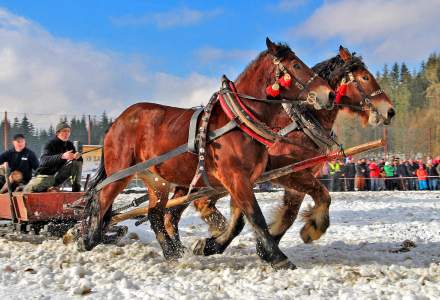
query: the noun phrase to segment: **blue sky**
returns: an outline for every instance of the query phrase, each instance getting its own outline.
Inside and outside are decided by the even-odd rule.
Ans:
[[[320,5],[322,1],[293,1],[288,5],[281,2],[255,1],[83,1],[49,1],[0,1],[0,5],[17,15],[25,17],[39,24],[55,36],[67,38],[77,42],[87,42],[100,49],[135,56],[145,60],[150,67],[156,70],[166,70],[181,75],[193,71],[215,75],[218,70],[207,62],[201,61],[198,55],[204,49],[239,50],[243,52],[242,58],[238,54],[228,62],[221,62],[230,66],[241,66],[265,47],[264,40],[267,35],[274,40],[290,42],[293,48],[306,49],[312,45],[305,39],[296,48],[292,41],[296,40],[288,35],[288,29],[302,22]],[[304,49],[303,56],[312,63],[323,58],[322,53],[310,53]],[[188,16],[186,21],[181,19],[174,22],[168,19],[182,17],[186,12]],[[170,24],[165,24],[160,18],[170,21]]]
[[[369,68],[374,72],[382,68],[383,64],[404,61],[414,68],[431,53],[440,50],[440,30],[438,24],[439,0],[376,0],[363,1],[349,0],[325,1],[312,0],[242,1],[57,1],[0,1],[0,108],[21,112],[26,110],[58,114],[67,113],[78,114],[102,111],[104,107],[110,114],[116,115],[131,103],[144,100],[179,106],[191,106],[205,102],[218,85],[218,79],[224,73],[233,79],[265,46],[265,37],[288,43],[304,62],[311,65],[335,55],[340,44],[362,55]]]

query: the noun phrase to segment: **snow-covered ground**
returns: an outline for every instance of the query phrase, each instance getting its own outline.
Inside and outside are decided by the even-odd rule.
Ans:
[[[163,299],[307,299],[440,299],[440,192],[365,192],[361,193],[334,193],[331,209],[331,226],[323,238],[311,245],[304,245],[298,236],[301,222],[297,222],[281,242],[281,248],[297,266],[297,270],[275,271],[259,260],[254,250],[255,242],[249,227],[234,241],[225,254],[208,257],[196,257],[189,253],[177,262],[165,262],[148,224],[137,227],[130,224],[131,231],[139,234],[140,240],[125,240],[123,247],[100,245],[90,252],[78,253],[73,246],[65,246],[59,241],[49,241],[36,245],[20,242],[10,242],[0,238],[0,298],[5,299]],[[207,228],[191,208],[185,213],[181,226],[183,241],[189,247],[197,237],[207,236]],[[259,202],[267,216],[278,204],[282,194],[278,192],[257,194]],[[415,243],[416,247],[407,252],[396,252],[405,239]],[[226,214],[229,201],[222,201],[220,207]],[[134,195],[122,195],[118,201],[127,201]]]

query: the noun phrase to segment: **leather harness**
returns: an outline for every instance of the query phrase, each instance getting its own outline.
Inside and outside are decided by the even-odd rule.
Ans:
[[[258,120],[246,107],[240,98],[270,103],[275,104],[280,103],[292,106],[298,108],[299,104],[292,105],[295,102],[313,104],[316,109],[319,105],[313,97],[309,97],[305,100],[299,100],[275,99],[271,100],[265,99],[258,99],[250,96],[238,94],[233,83],[226,76],[222,76],[222,89],[213,94],[206,107],[196,108],[190,120],[188,140],[187,143],[165,153],[117,172],[108,177],[96,186],[93,192],[97,192],[109,184],[139,172],[143,172],[147,169],[153,166],[164,162],[178,155],[188,152],[198,155],[198,163],[196,173],[190,185],[189,192],[197,183],[200,178],[203,178],[205,185],[212,188],[209,182],[205,166],[205,162],[206,144],[235,129],[239,128],[256,140],[267,146],[272,146],[276,139],[283,137],[293,130],[301,128],[309,128],[302,124],[311,125],[310,121],[304,120],[300,117],[291,120],[295,121],[276,133],[264,123]],[[218,101],[230,121],[222,127],[211,132],[207,132],[210,117],[214,106]],[[307,89],[309,84],[317,77],[315,75],[304,84],[300,83],[302,89]],[[201,115],[202,117],[200,127],[197,128],[199,121]],[[282,64],[278,61],[277,66],[283,68]],[[317,145],[321,147],[322,143]]]

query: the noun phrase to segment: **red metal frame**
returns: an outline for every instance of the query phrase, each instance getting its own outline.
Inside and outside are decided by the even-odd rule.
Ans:
[[[71,219],[79,220],[79,216],[75,215],[73,210],[65,208],[67,204],[71,204],[84,194],[81,192],[48,192],[44,193],[13,193],[13,202],[17,212],[17,217],[20,222],[34,222],[60,220]],[[0,194],[0,219],[10,220],[11,218],[10,203],[8,194]]]

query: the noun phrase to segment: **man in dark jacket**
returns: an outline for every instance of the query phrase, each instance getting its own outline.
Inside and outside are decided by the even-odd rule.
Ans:
[[[439,174],[435,165],[434,165],[432,160],[428,160],[427,163],[428,184],[430,190],[433,191],[437,190],[438,188]]]
[[[397,170],[397,175],[399,182],[399,187],[403,190],[408,190],[408,177],[410,177],[410,173],[409,173],[405,164],[406,161],[405,160],[401,162],[398,161]]]
[[[356,165],[356,174],[355,178],[356,184],[356,190],[360,191],[364,191],[365,189],[365,178],[367,173],[369,173],[369,170],[365,160],[364,158],[360,160],[359,160],[357,164]]]
[[[405,163],[406,172],[410,178],[409,177],[407,181],[408,183],[408,190],[416,190],[417,180],[415,177],[416,177],[416,172],[417,168],[414,168],[413,162],[412,159],[407,160]]]
[[[344,174],[347,191],[354,191],[354,187],[356,171],[355,163],[354,163],[352,158],[350,157],[349,157],[346,164],[345,165],[343,170]]]
[[[13,147],[10,149],[0,154],[0,164],[7,162],[10,170],[11,175],[14,174],[16,175],[11,178],[19,178],[19,180],[11,180],[12,185],[12,189],[15,190],[19,186],[28,183],[32,177],[32,170],[36,170],[39,166],[39,162],[37,157],[34,152],[26,147],[26,142],[25,138],[23,134],[16,134],[13,138]],[[4,169],[0,170],[0,189],[5,185],[6,181]]]
[[[56,127],[56,136],[46,144],[40,159],[41,163],[39,168],[37,170],[37,176],[31,180],[24,190],[27,192],[41,192],[46,191],[52,187],[58,187],[70,178],[72,185],[72,191],[75,192],[80,191],[81,187],[80,183],[82,168],[82,159],[80,153],[77,152],[73,144],[69,139],[71,132],[70,126],[66,122],[61,122]]]

